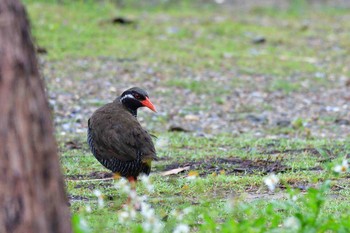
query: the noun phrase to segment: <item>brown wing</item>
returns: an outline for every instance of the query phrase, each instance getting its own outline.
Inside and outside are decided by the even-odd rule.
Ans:
[[[143,159],[156,159],[156,152],[151,137],[146,130],[143,129],[135,117],[124,109],[114,103],[106,105],[95,112],[89,120],[89,130],[93,148],[98,156],[107,159],[116,158],[123,161],[128,161],[135,160],[139,156]]]

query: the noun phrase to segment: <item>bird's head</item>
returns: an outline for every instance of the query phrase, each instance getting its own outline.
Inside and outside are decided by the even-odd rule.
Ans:
[[[155,107],[149,99],[147,92],[142,89],[137,87],[133,87],[123,92],[121,96],[120,97],[120,102],[129,110],[136,116],[137,114],[137,109],[140,107],[147,107],[153,111],[156,112],[156,108]]]

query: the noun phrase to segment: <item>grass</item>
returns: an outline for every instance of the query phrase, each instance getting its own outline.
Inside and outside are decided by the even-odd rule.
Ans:
[[[331,179],[330,187],[324,194],[324,206],[319,210],[322,217],[317,217],[317,222],[330,217],[342,219],[343,214],[349,209],[348,185],[343,175],[338,177],[332,174],[332,170],[335,165],[340,163],[344,156],[349,153],[350,149],[345,142],[322,140],[303,140],[299,139],[291,140],[277,140],[259,139],[247,136],[237,137],[233,139],[231,135],[219,135],[213,139],[198,137],[182,133],[170,133],[161,136],[168,139],[168,145],[159,149],[160,161],[155,163],[151,180],[154,186],[154,192],[150,193],[140,184],[137,191],[140,195],[148,193],[148,201],[152,205],[160,219],[168,219],[163,221],[165,232],[172,232],[176,224],[171,214],[173,210],[181,211],[186,208],[190,207],[194,210],[183,222],[193,227],[193,231],[208,232],[202,224],[214,224],[214,228],[224,226],[217,223],[228,221],[232,218],[244,222],[251,218],[271,224],[271,218],[278,218],[279,225],[298,211],[303,215],[311,211],[309,206],[303,206],[305,195],[311,195],[307,190],[311,187],[317,187],[327,180]],[[77,143],[83,147],[79,150],[66,150],[62,148],[62,159],[63,170],[67,177],[67,183],[68,193],[73,197],[72,208],[73,212],[82,214],[90,226],[95,231],[103,228],[105,232],[128,231],[130,226],[120,223],[117,214],[127,196],[114,188],[112,180],[106,181],[83,181],[92,178],[95,171],[105,171],[89,153],[85,143],[81,142]],[[279,162],[290,169],[277,174],[281,180],[281,185],[274,193],[270,193],[263,183],[263,177],[267,176],[265,170],[267,162]],[[193,180],[187,179],[187,173],[163,177],[159,175],[161,171],[167,170],[174,165],[178,167],[184,166],[190,161],[197,161],[201,165],[193,169],[200,176]],[[250,166],[242,167],[242,164],[212,163],[215,168],[208,170],[208,166],[213,158],[241,158],[243,162],[251,159],[259,168],[252,172]],[[103,209],[97,208],[97,199],[92,192],[97,189],[102,191],[106,202]],[[299,200],[292,204],[288,193],[284,189],[290,187],[290,192],[297,192]],[[272,209],[285,209],[277,214],[265,216],[265,211]],[[247,229],[254,233],[254,223],[245,222]],[[233,168],[244,168],[245,172],[235,172],[231,173]],[[237,204],[233,209],[228,208],[231,199]],[[85,210],[86,205],[92,206],[93,211],[89,214]],[[86,178],[71,178],[77,174],[86,175]],[[213,220],[198,219],[201,214]],[[256,222],[258,230],[262,223]],[[140,218],[135,223],[143,223]],[[334,225],[341,224],[336,220]],[[109,219],[102,223],[102,219]],[[255,212],[258,209],[262,211]],[[247,215],[251,217],[242,217]]]
[[[349,59],[342,48],[348,47],[349,10],[319,7],[315,10],[305,9],[305,1],[297,0],[285,11],[271,8],[254,8],[244,13],[235,13],[211,4],[201,5],[198,11],[189,0],[177,5],[171,1],[155,6],[133,1],[119,1],[123,6],[107,1],[96,2],[92,1],[44,1],[24,0],[32,22],[36,43],[49,51],[41,58],[53,66],[43,68],[43,75],[47,82],[49,93],[68,93],[75,96],[73,102],[58,101],[56,108],[57,115],[65,115],[60,123],[74,123],[77,119],[70,119],[62,109],[66,104],[94,108],[104,103],[92,87],[99,86],[100,90],[116,93],[115,89],[104,89],[103,82],[110,82],[107,86],[123,86],[122,82],[129,82],[147,84],[155,82],[164,100],[161,105],[178,105],[182,109],[149,119],[146,114],[139,114],[147,119],[147,128],[155,131],[159,139],[156,145],[160,160],[153,164],[153,172],[150,178],[154,187],[154,192],[148,192],[144,184],[137,187],[138,195],[146,194],[158,220],[163,224],[164,232],[172,232],[181,223],[189,226],[192,232],[346,232],[350,221],[346,215],[350,209],[348,174],[334,174],[333,170],[350,152],[348,139],[325,139],[313,134],[306,124],[311,120],[297,116],[288,127],[263,126],[252,132],[231,132],[206,135],[201,132],[185,133],[165,132],[172,114],[183,116],[205,112],[215,112],[218,106],[224,108],[235,94],[232,90],[243,89],[247,92],[281,93],[285,96],[342,85],[338,78],[328,80],[328,76],[349,76]],[[98,163],[88,150],[83,133],[58,133],[57,137],[68,195],[70,196],[75,232],[144,232],[145,216],[137,215],[134,220],[122,223],[119,218],[127,193],[113,187],[117,181],[100,179],[108,175],[108,171]],[[245,103],[233,109],[240,119],[253,112],[273,111],[274,107],[269,103],[260,102],[259,106]],[[281,179],[274,192],[269,191],[262,180],[273,172]],[[137,21],[133,26],[114,25],[109,22],[114,16],[121,16]],[[190,165],[192,170],[168,176],[160,176],[162,171]],[[99,190],[103,193],[104,207],[99,209],[94,190]],[[330,124],[334,122],[335,116],[320,116],[321,120]],[[251,42],[257,37],[264,37],[266,42],[258,45]],[[193,210],[189,214],[182,213],[188,206]],[[258,131],[266,133],[267,137],[259,137]],[[88,228],[82,224],[82,218],[87,222]],[[190,174],[196,175],[195,179],[188,179]],[[335,29],[335,22],[342,25]],[[86,210],[87,205],[91,207],[91,212]],[[229,108],[223,112],[230,115]],[[179,94],[175,90],[186,90]],[[154,126],[156,120],[161,127]],[[288,227],[288,221],[294,223]]]
[[[318,51],[306,43],[312,35],[319,35],[319,30],[326,31],[333,30],[327,26],[328,21],[333,20],[334,15],[324,14],[325,18],[319,18],[317,14],[309,13],[294,17],[291,13],[287,19],[284,14],[271,17],[262,14],[258,15],[265,22],[263,26],[253,19],[248,19],[243,16],[234,16],[224,15],[220,18],[216,18],[216,11],[206,10],[199,12],[194,11],[189,8],[170,8],[164,12],[156,9],[143,11],[139,9],[125,8],[117,8],[109,2],[98,4],[90,3],[68,2],[64,4],[50,3],[38,1],[28,1],[27,5],[34,24],[34,32],[40,45],[48,49],[48,59],[58,60],[66,58],[109,56],[141,60],[143,62],[154,62],[175,63],[180,66],[188,66],[200,69],[207,67],[214,69],[229,68],[233,65],[237,65],[247,72],[280,76],[285,75],[292,75],[296,71],[311,74],[321,69],[314,64],[305,62],[309,58],[319,59]],[[136,24],[130,27],[114,25],[108,22],[115,16],[124,16],[135,20]],[[314,17],[323,21],[324,28],[311,28],[305,31],[302,22]],[[257,36],[263,36],[267,38],[267,43],[251,47],[251,40]],[[282,21],[275,24],[274,19]],[[327,68],[320,70],[326,72]]]

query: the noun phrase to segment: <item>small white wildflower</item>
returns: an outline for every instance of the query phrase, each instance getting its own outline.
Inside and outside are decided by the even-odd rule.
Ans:
[[[115,183],[114,187],[119,190],[120,190],[125,193],[128,194],[130,193],[131,189],[129,182],[124,178],[120,178],[117,183]]]
[[[184,214],[180,212],[179,214],[178,212],[178,215],[176,215],[177,222],[178,220],[179,222],[183,220],[184,216]]]
[[[101,196],[102,195],[101,191],[96,189],[96,190],[93,191],[94,195],[97,197]]]
[[[295,195],[294,194],[291,198],[291,200],[295,202],[296,200],[297,202],[298,197]]]
[[[192,212],[194,210],[190,207],[188,207],[184,209],[183,212],[185,215],[186,215]]]
[[[87,211],[85,212],[91,213],[92,211],[92,209],[90,205],[86,205],[85,210]]]
[[[128,218],[129,220],[129,213],[127,211],[123,211],[119,213],[118,218],[119,222],[122,223],[126,221]]]
[[[81,218],[80,221],[80,225],[85,226],[87,226],[87,223],[85,219]]]
[[[102,196],[98,198],[98,204],[99,208],[102,208],[104,205],[104,201]]]
[[[189,226],[184,224],[180,224],[174,229],[173,233],[188,233],[190,230]]]
[[[179,211],[175,209],[171,211],[170,214],[171,215],[177,218],[178,220],[178,218],[181,214],[180,211]]]
[[[130,190],[129,195],[129,196],[131,199],[132,200],[138,199],[137,198],[137,194],[135,190]]]
[[[272,174],[264,178],[264,182],[268,187],[270,191],[274,191],[274,190],[276,186],[279,182],[279,178],[274,174]]]
[[[150,184],[150,181],[149,176],[145,175],[142,175],[141,177],[140,175],[140,179],[143,184],[146,185]]]
[[[186,215],[190,213],[190,211],[191,213],[193,209],[190,207],[188,207],[182,210],[183,211],[174,210],[172,213],[173,217],[174,215],[178,221],[182,221]]]
[[[145,232],[148,232],[157,233],[162,231],[163,226],[162,224],[155,214],[155,212],[153,208],[147,203],[143,202],[141,202],[141,214],[144,218],[144,222],[142,223],[142,227]]]
[[[142,224],[143,229],[147,232],[149,232],[156,233],[161,232],[163,227],[161,222],[154,216],[154,215],[150,217],[145,219],[145,220]]]
[[[145,195],[140,196],[138,197],[140,201],[140,202],[144,202],[147,201],[147,196]]]
[[[198,177],[194,176],[187,176],[186,179],[189,180],[194,180]]]
[[[141,203],[141,213],[143,216],[147,216],[148,215],[148,211],[152,208],[151,207],[148,203],[142,202]]]
[[[89,228],[88,224],[84,218],[80,218],[80,223],[79,221],[80,227],[84,232],[89,232],[90,231]]]
[[[136,208],[131,208],[129,212],[129,214],[131,219],[135,219],[137,214],[136,210],[134,209]]]
[[[154,209],[150,208],[148,208],[144,210],[141,210],[141,214],[147,219],[151,219],[154,218],[155,214]]]
[[[298,218],[297,220],[297,218],[293,216],[288,218],[284,221],[283,225],[286,229],[287,228],[291,229],[296,230],[300,228],[300,222]]]
[[[140,178],[141,181],[146,188],[148,192],[152,192],[154,191],[154,187],[150,181],[149,177],[145,175],[142,175]]]
[[[94,195],[98,198],[98,204],[99,208],[102,208],[104,206],[104,202],[103,197],[101,191],[96,189],[95,191],[94,189],[94,193],[93,191]]]
[[[156,233],[162,232],[163,228],[163,224],[157,219],[157,220],[154,224],[153,228],[153,232]]]
[[[338,173],[342,173],[347,172],[347,171],[349,167],[348,161],[345,159],[343,160],[341,165],[337,165],[333,168],[334,172]]]
[[[151,183],[150,185],[147,185],[146,188],[148,192],[152,193],[154,191],[154,187]]]
[[[149,232],[152,228],[152,224],[151,223],[147,221],[148,222],[143,222],[142,225],[143,230],[146,230],[144,231]]]

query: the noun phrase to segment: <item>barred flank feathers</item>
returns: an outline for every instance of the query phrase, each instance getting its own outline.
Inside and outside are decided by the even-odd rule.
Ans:
[[[98,154],[95,149],[93,145],[93,140],[91,135],[90,128],[88,128],[88,136],[87,140],[91,151],[95,157],[101,164],[114,173],[118,173],[120,175],[124,177],[127,177],[132,176],[137,177],[141,172],[146,174],[147,176],[150,172],[150,167],[148,164],[141,161],[141,156],[140,154],[136,160],[124,162],[117,159],[104,159],[100,156]]]

